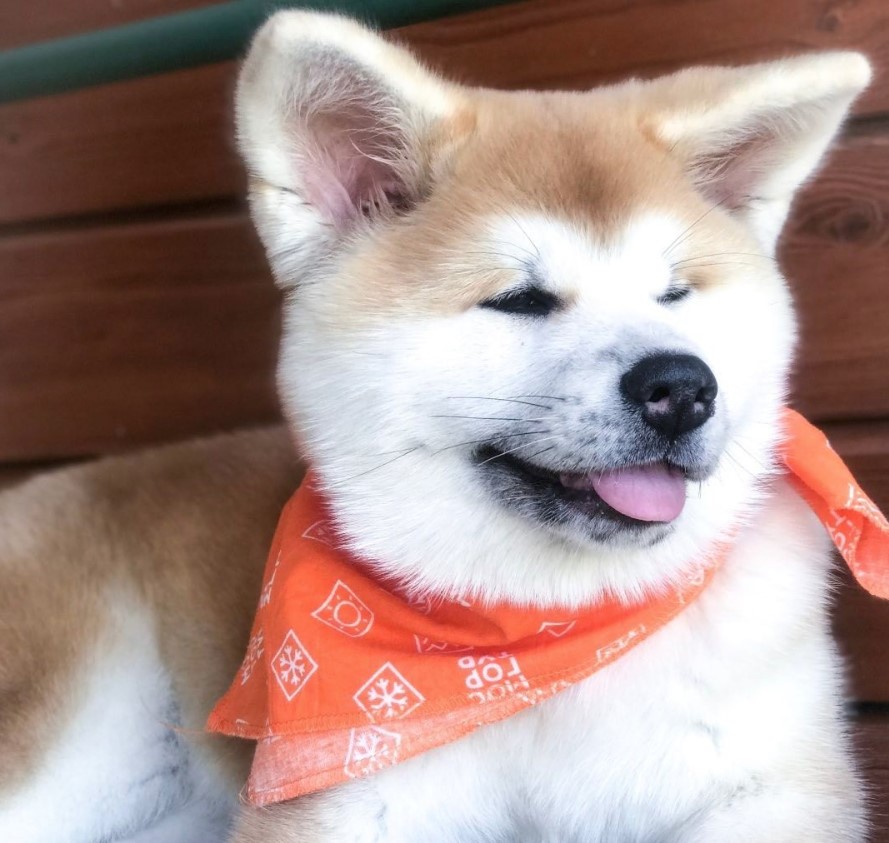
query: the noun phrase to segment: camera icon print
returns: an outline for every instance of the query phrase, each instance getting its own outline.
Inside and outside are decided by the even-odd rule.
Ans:
[[[329,627],[349,637],[358,638],[368,633],[373,625],[374,614],[352,589],[341,580],[337,580],[330,594],[318,609],[312,612],[312,616]]]

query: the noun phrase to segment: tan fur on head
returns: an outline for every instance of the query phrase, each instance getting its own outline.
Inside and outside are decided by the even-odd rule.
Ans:
[[[698,189],[743,220],[765,249],[772,250],[795,191],[817,164],[850,102],[870,80],[869,64],[859,53],[830,53],[739,68],[696,68],[649,82],[632,82],[578,94],[505,93],[459,87],[431,74],[407,52],[345,18],[286,11],[274,17],[257,36],[239,81],[237,103],[239,144],[252,177],[254,214],[280,282],[293,283],[312,261],[329,255],[379,213],[396,213],[431,197],[448,210],[430,213],[409,227],[409,237],[448,239],[448,231],[463,220],[470,231],[486,213],[517,208],[550,211],[590,225],[601,236],[622,224],[638,204],[699,206]]]
[[[237,139],[249,173],[251,209],[277,281],[287,289],[278,384],[291,431],[242,434],[65,471],[0,494],[0,838],[30,843],[145,838],[199,843],[222,838],[225,821],[199,815],[217,799],[235,799],[251,749],[197,736],[209,709],[232,679],[245,647],[267,549],[281,506],[301,479],[289,442],[298,438],[350,550],[410,592],[574,611],[608,594],[626,602],[669,589],[726,539],[732,547],[697,603],[606,671],[512,718],[362,781],[268,810],[244,813],[235,840],[250,841],[659,840],[687,843],[844,843],[863,839],[860,800],[841,724],[839,670],[826,619],[828,554],[804,504],[772,471],[795,336],[793,307],[773,251],[795,191],[812,172],[870,70],[857,54],[830,54],[740,68],[707,68],[580,93],[501,92],[461,87],[428,72],[411,54],[345,17],[281,11],[256,35],[237,88]],[[621,384],[639,362],[670,355],[698,358],[720,386],[712,412],[689,439],[655,440]],[[568,481],[653,465],[688,485],[683,510],[669,522],[624,522],[591,494],[574,507]],[[527,309],[504,307],[510,297],[532,302]]]
[[[253,180],[251,208],[278,282],[289,289],[279,381],[284,406],[321,477],[338,491],[340,510],[364,514],[352,528],[354,540],[368,555],[394,560],[402,575],[431,586],[526,595],[544,589],[589,596],[596,589],[542,574],[534,587],[536,550],[516,557],[501,540],[488,551],[463,547],[440,562],[418,547],[437,546],[435,523],[417,508],[401,508],[397,488],[410,499],[462,497],[470,534],[487,535],[498,515],[464,489],[478,491],[466,455],[453,443],[480,441],[493,430],[468,425],[429,430],[429,420],[454,414],[451,395],[552,393],[553,378],[583,370],[585,356],[600,353],[616,361],[631,348],[685,348],[708,359],[721,382],[721,410],[709,429],[711,453],[738,442],[763,467],[770,463],[771,440],[754,432],[772,427],[783,399],[795,331],[790,299],[774,261],[774,246],[795,191],[816,165],[853,97],[867,81],[866,61],[850,53],[733,68],[699,69],[648,82],[633,81],[587,92],[504,92],[462,87],[440,80],[400,48],[342,18],[284,11],[269,21],[248,55],[237,96],[239,142]],[[625,554],[600,549],[614,567],[608,587],[637,592],[702,548],[722,520],[736,519],[755,498],[755,483],[727,468],[710,483],[731,485],[730,504],[702,515],[708,503],[689,502],[691,532],[660,548],[672,561],[647,553],[634,569]],[[484,320],[480,306],[531,278],[557,295],[559,331],[529,330],[516,322]],[[617,373],[600,364],[576,390],[578,402],[605,401]],[[696,291],[694,301],[674,312],[655,304],[672,283]],[[540,536],[513,524],[515,546],[528,550]],[[378,453],[410,453],[390,469],[378,470]],[[386,513],[400,509],[414,526],[399,530]],[[769,339],[751,346],[744,335],[754,323]],[[402,535],[413,534],[417,547],[391,547]],[[516,558],[527,558],[527,576],[520,577]],[[620,573],[649,567],[651,578]],[[565,569],[597,570],[574,559]]]

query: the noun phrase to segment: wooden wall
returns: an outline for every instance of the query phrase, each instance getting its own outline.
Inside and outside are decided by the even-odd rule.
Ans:
[[[272,376],[278,327],[278,301],[242,203],[244,180],[232,147],[230,105],[235,66],[227,63],[0,106],[0,462],[17,463],[83,456],[277,418]],[[691,63],[740,62],[818,49],[861,48],[873,58],[879,72],[821,176],[803,192],[788,228],[780,256],[802,309],[803,341],[794,391],[796,405],[824,424],[876,500],[889,510],[889,50],[889,4],[881,0],[530,0],[509,6],[410,27],[396,33],[432,65],[468,82],[504,87],[582,88],[629,75],[653,76]],[[845,585],[837,624],[852,661],[855,692],[870,714],[859,725],[872,776],[889,785],[889,609]],[[0,9],[0,46],[9,46],[199,5],[213,0],[135,0],[127,5],[93,1],[33,0],[27,16]],[[883,816],[878,837],[889,841],[889,817]]]
[[[157,16],[192,10],[213,5],[221,0],[26,0],[26,3],[7,2],[0,5],[0,49],[19,47],[42,41],[71,36],[106,28],[123,25]]]

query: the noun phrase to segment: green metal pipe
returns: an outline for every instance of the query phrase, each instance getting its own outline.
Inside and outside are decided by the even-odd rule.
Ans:
[[[253,32],[274,9],[294,6],[349,14],[384,28],[390,28],[503,3],[508,0],[310,0],[304,3],[293,0],[232,0],[206,8],[163,16],[122,26],[40,43],[0,53],[0,103],[54,94],[80,88],[236,58],[241,55]]]

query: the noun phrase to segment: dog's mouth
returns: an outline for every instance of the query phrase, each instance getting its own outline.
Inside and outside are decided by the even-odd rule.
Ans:
[[[487,445],[476,452],[476,464],[497,477],[496,484],[505,503],[527,510],[547,521],[562,522],[579,518],[593,522],[610,522],[612,527],[623,526],[646,528],[669,524],[678,518],[685,506],[687,472],[679,466],[663,461],[588,472],[563,472],[551,470],[521,459],[492,445]]]

